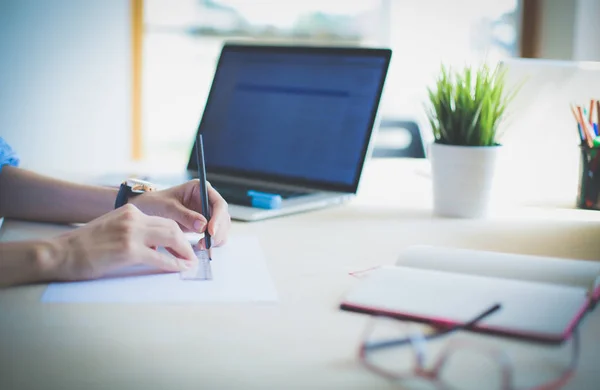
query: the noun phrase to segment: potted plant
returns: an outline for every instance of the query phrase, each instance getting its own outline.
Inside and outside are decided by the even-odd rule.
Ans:
[[[434,212],[439,215],[452,217],[473,218],[484,217],[488,213],[496,162],[501,146],[499,142],[499,125],[506,111],[507,106],[513,95],[505,92],[505,71],[497,67],[493,69],[486,65],[480,65],[472,68],[467,66],[457,70],[442,65],[434,88],[428,87],[429,104],[426,108],[428,118],[433,129],[434,141],[430,146],[429,153],[432,169]]]

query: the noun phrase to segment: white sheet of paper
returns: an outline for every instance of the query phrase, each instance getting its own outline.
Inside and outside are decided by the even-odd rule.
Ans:
[[[263,253],[257,238],[252,236],[233,236],[223,247],[213,248],[212,270],[214,279],[209,281],[191,280],[182,280],[179,273],[165,273],[143,266],[136,266],[120,270],[109,277],[91,281],[60,283],[53,283],[48,286],[41,298],[42,302],[92,302],[133,303],[173,303],[228,302],[276,302],[278,298],[276,289],[268,271]]]

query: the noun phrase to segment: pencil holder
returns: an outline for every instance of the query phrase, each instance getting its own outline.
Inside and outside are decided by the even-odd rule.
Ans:
[[[581,153],[579,183],[577,198],[577,207],[583,209],[600,210],[600,203],[599,199],[600,191],[600,148],[591,148],[582,145],[580,148]]]

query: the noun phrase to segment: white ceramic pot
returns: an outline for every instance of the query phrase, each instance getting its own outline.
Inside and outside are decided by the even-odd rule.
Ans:
[[[491,199],[496,163],[501,146],[480,147],[474,146],[457,146],[434,143],[430,145],[429,156],[431,163],[433,187],[434,213],[441,216],[465,218],[481,218],[488,215]]]

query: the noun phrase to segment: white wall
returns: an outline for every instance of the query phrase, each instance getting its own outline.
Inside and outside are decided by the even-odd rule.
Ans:
[[[540,57],[548,59],[572,59],[573,51],[575,18],[578,0],[545,0],[540,2],[541,8],[540,47]]]
[[[600,0],[543,0],[541,4],[541,16],[540,57],[548,59],[573,60],[600,61],[600,43],[598,39],[600,35]]]
[[[0,133],[19,153],[24,167],[51,174],[61,172],[99,172],[116,169],[129,159],[131,126],[130,77],[130,13],[128,0],[0,0]]]
[[[577,22],[574,29],[574,42],[573,59],[585,61],[600,61],[600,0],[578,0],[578,6],[576,16]]]

